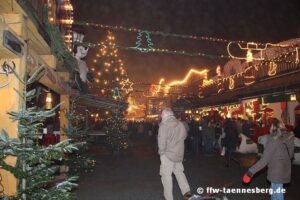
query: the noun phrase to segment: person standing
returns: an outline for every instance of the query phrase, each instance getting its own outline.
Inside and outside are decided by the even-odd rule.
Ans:
[[[298,118],[297,124],[293,131],[295,136],[296,137],[300,139],[300,121]]]
[[[211,154],[213,151],[213,147],[215,136],[215,129],[212,124],[212,121],[208,122],[206,122],[202,124],[202,133],[204,146],[204,150],[206,154]]]
[[[173,188],[172,173],[174,173],[181,191],[181,192],[186,200],[191,197],[190,187],[184,173],[184,168],[182,163],[184,154],[184,141],[187,136],[187,132],[182,122],[176,119],[173,112],[170,108],[166,108],[162,111],[161,118],[162,116],[162,121],[159,126],[158,137],[158,152],[160,156],[161,163],[160,167],[160,171],[161,179],[164,191],[164,198],[167,200],[173,200]]]
[[[195,120],[193,118],[190,123],[191,140],[192,153],[199,153],[199,147],[200,139],[199,126]]]
[[[214,148],[217,150],[221,149],[220,148],[219,143],[218,143],[220,136],[221,138],[222,132],[222,126],[220,121],[218,121],[217,123],[216,121],[215,128],[215,139]]]
[[[226,165],[228,168],[231,160],[233,152],[234,152],[239,144],[240,138],[239,140],[239,135],[238,130],[236,124],[233,120],[229,119],[227,119],[224,123],[224,133],[225,131],[224,143],[226,154],[225,152],[226,162],[227,160]]]
[[[266,145],[263,155],[260,160],[256,163],[244,174],[243,179],[243,183],[249,183],[254,175],[255,174],[266,166],[268,166],[267,174],[267,178],[271,183],[271,188],[273,191],[271,195],[271,200],[284,200],[283,188],[283,184],[290,182],[291,178],[291,159],[293,158],[294,150],[294,138],[293,134],[286,132],[277,131],[277,133],[273,132],[273,136],[269,139]]]
[[[242,126],[242,133],[246,136],[250,138],[251,138],[252,133],[253,135],[253,131],[252,131],[254,126],[252,120],[252,118],[249,118],[247,121],[246,120]]]

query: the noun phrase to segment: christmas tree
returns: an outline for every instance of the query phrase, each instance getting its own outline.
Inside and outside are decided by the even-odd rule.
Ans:
[[[92,91],[98,95],[110,98],[121,99],[127,95],[128,93],[132,91],[132,83],[129,79],[126,72],[123,62],[118,56],[118,50],[115,43],[115,37],[112,32],[109,31],[105,40],[101,43],[101,47],[97,55],[97,59],[94,59],[94,63],[96,67],[94,67],[90,70],[94,72],[95,81],[95,85],[92,86]],[[119,92],[119,96],[115,94]]]
[[[71,175],[77,175],[83,172],[87,172],[92,171],[95,165],[95,160],[92,159],[89,155],[88,150],[89,148],[88,135],[87,133],[88,129],[85,125],[85,122],[80,115],[76,114],[75,109],[76,111],[76,104],[75,100],[73,100],[71,106],[70,111],[66,113],[66,116],[68,120],[68,127],[63,131],[65,131],[68,138],[71,139],[71,144],[73,144],[77,146],[79,150],[70,154],[69,153],[67,157],[66,164],[69,169],[68,174]]]
[[[72,199],[71,189],[77,184],[73,183],[76,178],[70,178],[61,182],[56,182],[53,176],[57,168],[53,165],[55,161],[63,160],[64,154],[78,149],[73,144],[69,144],[69,140],[62,141],[55,145],[51,145],[47,147],[40,146],[37,141],[41,133],[41,129],[44,120],[55,115],[55,110],[60,106],[58,105],[50,110],[40,109],[34,106],[29,107],[25,104],[37,96],[35,89],[28,91],[26,90],[30,84],[34,82],[45,68],[41,67],[28,79],[26,76],[25,81],[14,72],[16,76],[24,85],[24,91],[17,91],[23,100],[23,104],[18,112],[9,112],[11,119],[18,122],[18,138],[10,138],[5,130],[1,130],[0,141],[0,164],[1,168],[10,172],[19,180],[19,185],[17,193],[14,197],[0,196],[3,199],[16,199],[20,200],[41,199],[56,199],[63,200]],[[16,158],[16,165],[11,165],[6,163],[7,158]]]
[[[108,121],[107,138],[108,143],[114,154],[115,153],[119,153],[120,151],[128,148],[128,140],[127,142],[128,135],[127,131],[123,129],[125,129],[125,125],[124,116],[119,111],[115,111],[115,112]]]

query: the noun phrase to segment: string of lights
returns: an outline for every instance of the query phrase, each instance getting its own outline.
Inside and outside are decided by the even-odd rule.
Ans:
[[[230,56],[226,55],[215,55],[207,54],[200,52],[193,53],[182,50],[179,51],[177,50],[162,49],[156,48],[147,48],[129,47],[119,45],[115,45],[116,48],[124,50],[132,51],[136,51],[144,53],[158,53],[176,55],[180,55],[194,57],[206,57],[212,59],[219,58],[223,59],[227,59],[231,58]],[[82,43],[77,43],[75,44],[91,48],[96,48],[103,47],[103,44],[97,43],[91,43],[86,42]]]
[[[185,39],[199,40],[206,41],[222,43],[237,42],[237,43],[246,44],[249,42],[247,41],[239,40],[233,41],[235,40],[231,40],[213,37],[201,36],[190,35],[173,33],[166,32],[160,31],[155,31],[145,30],[137,28],[132,28],[121,26],[106,25],[104,24],[95,23],[83,21],[74,21],[73,24],[76,25],[82,26],[93,27],[101,29],[105,29],[118,31],[131,32],[137,33],[140,32],[146,32],[152,35],[155,35],[165,37],[171,37]],[[257,43],[255,44],[261,45],[265,45],[265,43]]]
[[[212,85],[216,86],[220,84],[224,83],[224,81],[229,80],[229,89],[231,90],[235,88],[234,83],[235,85],[235,78],[241,76],[243,76],[245,80],[244,84],[247,86],[252,84],[256,82],[255,75],[251,72],[252,70],[256,71],[260,71],[259,70],[262,66],[267,64],[269,67],[268,72],[267,72],[269,76],[275,76],[277,73],[277,64],[279,63],[294,64],[299,64],[298,52],[298,48],[294,50],[289,52],[286,52],[274,58],[266,60],[260,61],[259,63],[248,66],[243,72],[232,75],[231,76],[212,81],[208,84],[203,84],[202,86],[203,88],[208,87]],[[294,61],[290,60],[287,59],[288,56],[292,57]],[[218,93],[222,91],[220,90],[219,89]]]
[[[234,59],[242,60],[246,60],[246,62],[258,61],[262,61],[265,60],[265,56],[263,55],[267,48],[275,47],[280,48],[291,48],[295,46],[291,45],[277,44],[267,43],[263,45],[259,45],[258,43],[250,42],[249,42],[244,46],[241,44],[237,42],[229,42],[227,46],[227,52],[230,57]],[[246,55],[246,57],[243,57],[235,56],[231,53],[230,48],[234,43],[239,49],[247,52]],[[257,56],[255,57],[253,57],[253,55],[252,51],[254,51],[258,52]],[[296,46],[296,51],[298,51],[298,49]]]

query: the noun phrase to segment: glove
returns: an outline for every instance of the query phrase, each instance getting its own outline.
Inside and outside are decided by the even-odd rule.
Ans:
[[[251,180],[253,176],[250,172],[246,172],[243,177],[242,179],[243,183],[247,184],[250,183]]]

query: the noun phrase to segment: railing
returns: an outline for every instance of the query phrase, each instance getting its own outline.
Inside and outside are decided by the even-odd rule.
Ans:
[[[44,19],[45,15],[45,7],[47,4],[47,0],[27,0],[27,3],[32,7],[31,11],[34,11],[39,20],[40,20]]]
[[[48,34],[44,28],[44,21],[46,16],[47,16],[45,12],[46,12],[46,0],[16,0],[17,2],[27,14],[31,20],[32,20],[36,27],[37,27],[38,31],[47,43],[50,45],[51,41],[51,40]]]
[[[296,64],[295,61],[295,56],[289,56],[287,57],[286,57],[284,62],[278,62],[277,61],[276,66],[277,67],[273,66],[275,70],[276,67],[276,74],[272,76],[271,77],[269,73],[270,69],[270,65],[273,65],[269,63],[267,63],[265,64],[260,67],[259,72],[257,76],[257,79],[260,80],[266,79],[272,77],[274,77],[292,72],[298,69],[299,71],[299,64]]]
[[[204,96],[208,96],[240,88],[249,86],[257,82],[281,76],[300,70],[300,63],[296,61],[296,56],[297,54],[293,51],[291,51],[286,53],[279,56],[272,60],[247,67],[245,71],[241,73],[232,75],[228,77],[222,78],[217,79],[211,84],[201,88],[200,90]]]

